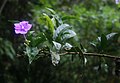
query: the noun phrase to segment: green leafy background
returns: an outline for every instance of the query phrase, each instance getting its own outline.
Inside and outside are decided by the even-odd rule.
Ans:
[[[52,63],[50,54],[54,53],[58,54],[64,52],[61,47],[67,43],[75,47],[70,50],[76,52],[80,49],[84,52],[88,52],[101,53],[108,54],[116,56],[120,56],[120,13],[119,4],[115,4],[115,0],[7,0],[7,1],[0,15],[0,82],[3,83],[65,83],[119,83],[120,81],[119,76],[119,72],[115,72],[115,70],[119,70],[120,66],[115,64],[115,60],[107,58],[103,58],[91,56],[71,55],[64,55],[60,56],[60,62],[55,67]],[[30,40],[29,45],[27,48],[24,44],[24,39],[22,35],[15,35],[13,23],[23,20],[28,20],[33,26],[31,30],[27,35],[28,40]],[[4,1],[4,0],[0,0],[0,9]],[[55,57],[55,61],[59,60],[59,56]],[[62,27],[64,28],[60,31],[59,28]],[[65,28],[63,27],[68,27],[67,29]],[[58,50],[56,49],[61,48]],[[66,46],[69,47],[69,45]]]

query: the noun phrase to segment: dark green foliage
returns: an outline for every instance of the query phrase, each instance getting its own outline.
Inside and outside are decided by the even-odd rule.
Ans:
[[[0,83],[119,83],[120,79],[116,76],[119,76],[119,60],[115,60],[107,58],[103,58],[91,56],[84,56],[82,52],[86,52],[103,53],[108,54],[116,56],[120,56],[120,18],[119,5],[115,4],[114,0],[8,0],[0,15]],[[13,27],[14,22],[20,21],[22,20],[29,20],[33,25],[32,29],[27,35],[27,40],[28,38],[27,44],[30,46],[24,47],[24,40],[22,36],[14,34],[14,25]],[[61,58],[60,63],[54,67],[51,62],[51,56],[53,53],[53,59],[58,59],[59,61],[59,56],[54,56],[55,53],[57,55],[65,52],[72,52],[76,53],[79,52],[79,54],[72,54],[62,55]],[[0,0],[0,9],[2,5],[5,0]],[[62,50],[66,48],[68,50]]]
[[[1,38],[0,39],[0,56],[1,54],[0,58],[5,57],[9,57],[10,59],[15,60],[15,52],[11,43],[12,42],[7,41],[9,40],[5,40]]]

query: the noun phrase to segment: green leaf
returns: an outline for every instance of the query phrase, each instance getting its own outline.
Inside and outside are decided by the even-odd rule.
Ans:
[[[46,24],[49,30],[52,34],[53,36],[54,30],[54,25],[51,19],[47,14],[43,13],[44,17],[46,20]]]
[[[78,19],[78,20],[80,19],[75,16],[71,15],[67,15],[65,16],[64,17],[63,15],[62,20],[74,19]]]
[[[120,35],[119,33],[111,33],[107,35],[106,34],[107,40],[112,40],[116,41]]]
[[[1,44],[0,42],[1,46],[0,44],[1,52],[0,54],[4,54],[8,56],[10,59],[15,60],[15,54],[16,54],[12,46],[12,43],[9,41],[0,39],[2,40],[0,40]]]
[[[61,19],[56,13],[53,9],[47,8],[52,14],[53,18],[55,18],[57,22],[56,23],[58,22],[58,24],[63,24],[62,20]]]
[[[36,32],[34,31],[29,31],[29,36],[30,36],[34,33]]]
[[[56,29],[54,34],[53,37],[54,40],[59,36],[61,32],[70,27],[68,24],[63,24],[61,25]]]
[[[55,18],[53,18],[51,19],[54,26],[55,28],[56,26],[56,22]]]
[[[17,20],[8,20],[8,22],[15,23],[21,22]]]
[[[75,36],[76,36],[76,33],[72,30],[66,30],[66,32],[65,30],[63,34],[65,35],[62,36],[62,40],[66,40]]]
[[[35,60],[37,56],[36,56],[39,52],[38,48],[36,47],[31,47],[27,46],[26,49],[25,53],[26,53],[29,59],[29,64],[31,64],[33,60]]]
[[[111,33],[107,35],[106,36],[108,40],[115,36],[117,33]]]
[[[90,44],[95,50],[97,47],[96,43],[90,42]]]
[[[65,43],[65,46],[64,44],[62,48],[65,49],[70,50],[73,46],[71,44],[67,43]]]
[[[56,14],[56,13],[53,9],[49,8],[47,8],[52,14]]]
[[[53,41],[53,43],[55,47],[58,51],[61,49],[61,44],[57,42]]]
[[[34,31],[32,31],[28,34],[27,38],[30,42],[30,45],[33,47],[35,47],[45,42],[46,40],[47,42],[47,39],[44,33],[42,32],[36,34]]]
[[[59,63],[60,59],[60,55],[56,52],[52,52],[54,51],[50,50],[52,62],[53,65],[55,66]]]
[[[83,52],[87,52],[87,51],[80,42],[81,51],[82,49]]]
[[[33,41],[35,42],[33,42],[34,46],[38,46],[38,45],[43,43],[47,40],[45,34],[44,33],[40,33],[36,36],[38,37],[35,37]]]
[[[55,18],[57,22],[55,23],[59,24],[63,24],[63,22],[61,18],[56,14],[52,16]]]
[[[103,50],[106,49],[107,45],[107,38],[103,33],[101,36],[101,47]]]

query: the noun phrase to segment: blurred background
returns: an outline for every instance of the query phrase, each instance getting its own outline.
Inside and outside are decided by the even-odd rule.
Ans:
[[[108,35],[106,34],[115,33],[120,33],[120,5],[115,3],[115,0],[0,0],[0,83],[120,83],[120,79],[119,78],[120,72],[115,72],[116,68],[115,60],[113,59],[86,56],[87,62],[86,64],[82,64],[81,60],[78,57],[78,55],[74,55],[74,60],[71,60],[71,58],[69,55],[61,56],[61,60],[59,64],[55,67],[52,65],[50,57],[46,57],[40,58],[33,62],[30,67],[29,74],[28,71],[28,60],[26,56],[19,57],[19,55],[24,55],[23,51],[24,47],[23,44],[24,40],[22,36],[20,35],[15,35],[14,28],[14,22],[25,20],[31,21],[29,22],[33,24],[33,30],[38,30],[38,27],[42,29],[43,25],[43,23],[41,20],[41,16],[43,12],[46,12],[46,8],[50,8],[52,9],[60,16],[64,23],[66,23],[70,24],[73,28],[73,29],[77,34],[77,38],[78,36],[77,42],[79,42],[83,45],[87,52],[94,52],[101,53],[99,46],[97,49],[92,46],[94,41],[94,43],[96,43],[96,39],[103,34]],[[109,44],[106,48],[104,53],[105,53],[116,56],[120,56],[120,37],[117,37],[109,42]],[[120,68],[120,62],[118,66],[117,64],[117,68]]]

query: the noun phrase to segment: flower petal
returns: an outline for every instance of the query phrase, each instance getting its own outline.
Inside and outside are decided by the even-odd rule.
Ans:
[[[15,23],[14,25],[15,27],[13,28],[17,29],[21,29],[21,27],[19,23]]]
[[[28,21],[23,21],[19,23],[22,25],[27,25],[28,23]]]
[[[28,32],[24,30],[15,30],[15,33],[18,34],[26,34]]]
[[[30,30],[32,26],[32,24],[28,24],[25,28],[26,30]]]

